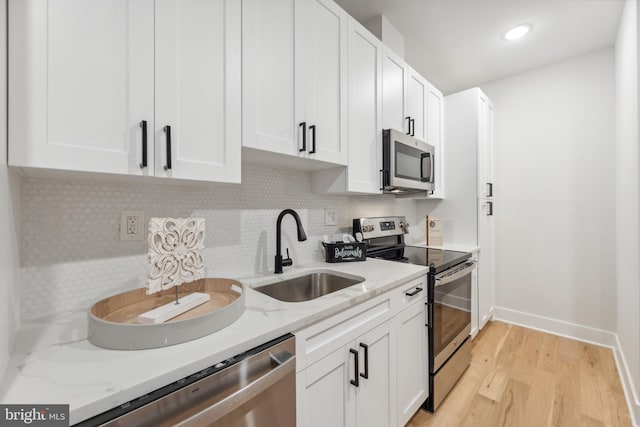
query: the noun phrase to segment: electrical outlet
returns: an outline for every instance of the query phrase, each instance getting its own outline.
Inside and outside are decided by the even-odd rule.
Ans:
[[[326,226],[337,225],[337,211],[334,209],[330,209],[326,208],[325,211],[325,224]]]
[[[120,241],[136,241],[143,240],[144,234],[144,211],[134,211],[124,210],[120,212]]]

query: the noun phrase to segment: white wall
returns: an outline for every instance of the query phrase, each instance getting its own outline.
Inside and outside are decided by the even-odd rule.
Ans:
[[[617,329],[621,350],[629,370],[637,413],[640,406],[638,398],[640,394],[640,251],[640,203],[639,199],[640,185],[638,138],[638,100],[639,96],[638,73],[638,10],[636,0],[627,0],[625,6],[615,46],[616,81],[616,160],[615,165],[616,249]]]
[[[614,175],[614,50],[610,48],[570,59],[484,85],[483,89],[495,105],[496,142],[495,151],[496,306],[604,331],[616,331]]]
[[[14,215],[19,209],[17,178],[7,169],[7,154],[5,149],[0,149],[0,383],[3,376],[15,338],[18,323],[17,316],[18,303],[16,290],[19,277],[18,257],[17,226],[16,218],[20,215]],[[4,83],[6,79],[6,0],[0,0],[0,147],[6,147],[6,87]]]

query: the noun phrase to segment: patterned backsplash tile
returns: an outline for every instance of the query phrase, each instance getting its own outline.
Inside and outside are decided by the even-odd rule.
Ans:
[[[352,218],[363,216],[406,215],[411,223],[416,212],[413,201],[385,196],[356,196],[316,194],[311,192],[311,173],[249,163],[244,163],[242,184],[213,184],[190,186],[159,184],[25,178],[22,184],[22,254],[21,259],[24,287],[22,291],[22,319],[29,319],[66,311],[85,309],[98,300],[118,292],[145,286],[147,241],[119,241],[120,210],[144,210],[146,230],[149,217],[204,217],[207,225],[204,256],[206,277],[236,277],[259,272],[268,273],[273,270],[276,219],[281,209],[290,208],[298,211],[309,239],[305,242],[297,242],[294,219],[285,217],[283,224],[283,249],[288,247],[296,265],[323,260],[319,242],[321,235],[350,230]],[[324,208],[336,209],[338,226],[324,226]]]

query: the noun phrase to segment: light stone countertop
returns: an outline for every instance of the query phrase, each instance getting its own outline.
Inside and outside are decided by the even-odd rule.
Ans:
[[[82,421],[289,332],[293,332],[390,290],[427,273],[426,267],[368,258],[365,262],[338,263],[334,264],[323,263],[287,268],[283,275],[257,275],[239,279],[245,286],[245,312],[239,319],[226,328],[205,337],[184,343],[157,349],[130,351],[106,350],[90,344],[87,339],[87,311],[83,310],[42,318],[25,323],[19,333],[13,355],[6,372],[0,393],[0,402],[30,404],[70,404],[70,424]],[[327,269],[362,276],[367,280],[359,284],[307,302],[290,303],[278,301],[248,288],[267,281],[280,280],[303,273],[312,269]]]

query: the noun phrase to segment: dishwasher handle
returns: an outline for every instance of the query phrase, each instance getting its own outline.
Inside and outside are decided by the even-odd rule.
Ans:
[[[266,390],[290,374],[295,372],[295,356],[290,354],[288,358],[283,361],[281,357],[277,357],[270,353],[271,360],[277,365],[271,370],[240,389],[221,400],[197,413],[179,422],[174,426],[185,427],[196,427],[210,424],[228,414],[234,409],[242,405]]]

